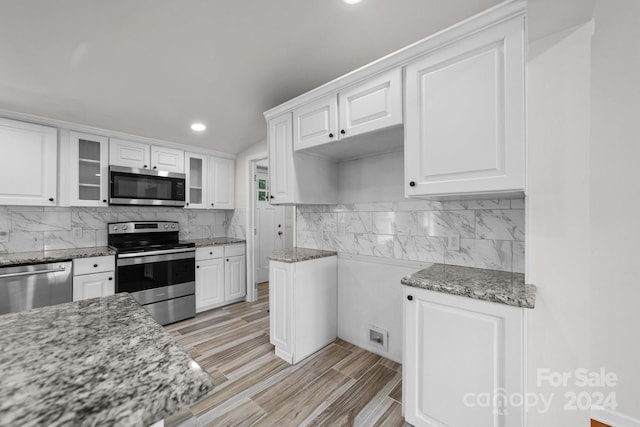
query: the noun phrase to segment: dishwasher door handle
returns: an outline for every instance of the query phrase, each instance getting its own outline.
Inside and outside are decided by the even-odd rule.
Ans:
[[[53,273],[65,271],[67,269],[63,266],[55,269],[40,270],[23,272],[13,273],[9,273],[0,275],[0,279],[14,277],[43,274],[49,273]]]

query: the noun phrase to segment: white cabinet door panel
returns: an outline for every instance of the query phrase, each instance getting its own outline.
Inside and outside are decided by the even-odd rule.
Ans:
[[[235,205],[235,160],[226,158],[211,156],[209,163],[209,173],[210,177],[209,182],[209,208],[218,209],[234,209]]]
[[[151,161],[152,169],[156,170],[180,173],[184,173],[184,151],[165,147],[151,146]]]
[[[333,141],[338,139],[338,108],[336,95],[331,95],[306,105],[296,108],[293,112],[293,146],[296,151]]]
[[[270,342],[276,347],[289,354],[294,350],[292,346],[293,340],[292,333],[293,323],[292,319],[293,313],[293,277],[295,264],[276,263],[278,262],[270,262],[269,285],[270,325]]]
[[[406,192],[407,196],[508,192],[525,190],[524,89],[524,31],[522,21],[517,18],[438,50],[407,66],[406,73],[406,119],[405,124]]]
[[[7,205],[22,205],[55,206],[57,197],[57,129],[50,127],[37,125],[6,119],[0,119],[0,150],[3,154],[0,158],[0,204]]]
[[[137,168],[141,169],[150,168],[150,146],[146,144],[110,138],[109,143],[109,164],[117,166]]]
[[[186,152],[185,155],[186,192],[186,208],[197,209],[204,209],[208,207],[207,201],[209,180],[208,173],[208,156],[200,154],[190,153]]]
[[[292,203],[294,200],[294,171],[292,133],[292,113],[287,113],[269,121],[269,138],[268,142],[269,158],[269,179],[270,201],[275,204],[284,203]]]
[[[246,279],[245,256],[233,256],[225,258],[225,299],[228,301],[244,297],[246,294]]]
[[[108,172],[109,157],[108,138],[106,137],[71,131],[69,135],[69,145],[70,161],[68,166],[70,199],[71,206],[107,206],[109,177]]]
[[[357,86],[343,90],[339,92],[340,132],[338,137],[343,138],[402,124],[402,72],[400,67],[376,77],[372,78]],[[341,134],[344,129],[345,133]]]
[[[109,272],[99,273],[76,276],[73,279],[73,301],[77,301],[85,299],[94,298],[113,295],[115,291],[115,274],[114,270]]]
[[[499,394],[508,396],[523,393],[523,309],[500,304],[473,300],[468,298],[443,294],[405,286],[404,293],[405,321],[404,388],[405,420],[415,426],[449,426],[466,425],[489,426],[523,426],[523,411],[521,406],[505,407],[473,404],[479,396]]]
[[[225,285],[224,258],[211,258],[213,259],[200,260],[196,262],[196,312],[200,312],[222,304],[225,300]]]

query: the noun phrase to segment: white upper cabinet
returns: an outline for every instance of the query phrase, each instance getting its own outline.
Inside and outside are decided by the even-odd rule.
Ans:
[[[210,155],[208,168],[209,178],[208,200],[209,208],[218,209],[234,209],[235,205],[235,160],[233,159],[211,156]]]
[[[339,138],[345,138],[402,124],[402,71],[399,67],[390,71],[367,80],[363,83],[348,88],[339,92],[338,96],[339,102]]]
[[[157,170],[180,173],[185,173],[184,164],[184,151],[180,150],[156,146],[151,146],[151,167],[153,170]]]
[[[57,201],[57,129],[55,128],[6,119],[0,119],[0,152],[4,154],[0,156],[0,205],[22,205],[55,206]]]
[[[293,155],[292,132],[292,113],[286,113],[281,116],[273,119],[268,122],[269,181],[271,202],[275,204],[294,202],[293,194]]]
[[[271,204],[337,204],[337,164],[327,159],[309,154],[293,151],[292,114],[289,112],[268,121],[268,139],[270,194]]]
[[[296,108],[293,111],[293,146],[296,151],[318,146],[350,137],[402,124],[402,69],[398,67],[392,70],[368,79],[360,83]]]
[[[186,203],[185,207],[193,209],[200,209],[207,208],[207,191],[208,187],[207,183],[208,175],[208,156],[201,154],[185,152],[185,161],[186,185],[187,189],[186,194]]]
[[[113,138],[110,138],[109,145],[109,164],[112,165],[142,169],[148,169],[150,166],[150,146],[147,144],[121,140]]]
[[[108,138],[79,132],[69,132],[69,162],[68,166],[69,178],[70,202],[71,206],[106,206],[108,199]]]
[[[171,172],[184,173],[184,151],[175,149],[158,146],[152,146],[148,144],[111,138],[109,142],[109,164],[111,165],[143,169],[159,170]]]
[[[327,143],[338,139],[338,104],[336,94],[331,95],[295,109],[293,112],[293,143],[295,151]]]
[[[524,52],[525,38],[524,18],[517,17],[483,30],[439,49],[406,66],[405,114],[405,187],[407,196],[435,196],[469,194],[522,192],[525,188],[525,106]]]

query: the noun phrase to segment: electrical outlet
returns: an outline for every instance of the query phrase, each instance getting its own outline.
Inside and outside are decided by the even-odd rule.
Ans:
[[[81,227],[74,227],[76,228],[72,228],[71,232],[72,238],[77,239],[81,239],[82,237],[83,231]]]
[[[448,236],[447,239],[447,249],[451,251],[459,251],[460,249],[460,239],[459,235],[454,235],[456,236]]]
[[[384,330],[385,329],[380,328],[370,325],[369,334],[369,346],[376,349],[381,351],[388,352],[388,331]]]

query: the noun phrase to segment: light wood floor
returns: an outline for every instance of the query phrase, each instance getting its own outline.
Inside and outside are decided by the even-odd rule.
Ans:
[[[212,394],[182,414],[167,421],[166,425],[203,426],[405,426],[401,412],[401,365],[338,339],[333,343],[293,367],[274,355],[274,347],[269,343],[268,282],[258,286],[258,301],[251,303],[243,302],[198,314],[195,318],[167,326],[167,329],[190,354],[213,378],[215,386]]]

